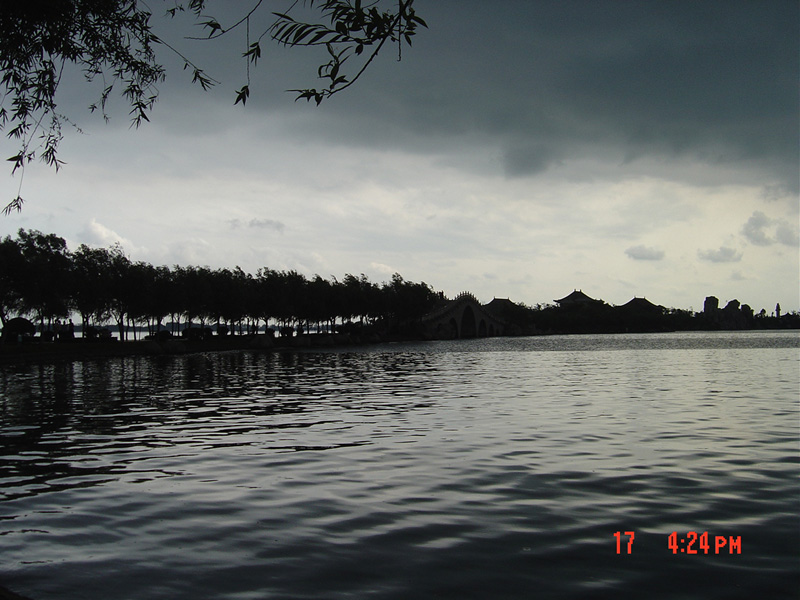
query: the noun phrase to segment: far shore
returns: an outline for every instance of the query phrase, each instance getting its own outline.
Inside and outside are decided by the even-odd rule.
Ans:
[[[287,350],[370,344],[396,340],[386,340],[377,335],[363,336],[352,336],[345,334],[307,334],[290,337],[274,337],[267,335],[246,335],[214,336],[200,340],[189,340],[181,338],[157,340],[119,341],[115,339],[107,341],[76,339],[62,342],[40,341],[36,339],[19,343],[0,343],[0,363],[65,360],[134,356],[178,355],[193,353],[255,350],[253,351]]]

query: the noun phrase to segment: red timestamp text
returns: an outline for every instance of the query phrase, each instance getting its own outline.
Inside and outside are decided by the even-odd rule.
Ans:
[[[678,531],[673,531],[668,537],[668,548],[675,554],[683,553],[688,555],[705,554],[742,554],[742,535],[732,536],[716,535],[712,537],[708,531],[700,533],[692,531],[679,535]],[[613,534],[616,540],[616,554],[631,554],[635,537],[635,531],[618,531]]]
[[[684,536],[679,536],[678,532],[673,531],[668,537],[668,547],[674,554],[683,553],[691,555],[694,554],[708,554],[713,550],[713,554],[741,554],[742,550],[742,540],[741,536],[727,536],[717,535],[713,537],[713,546],[708,531],[699,534],[694,531],[690,531]]]
[[[630,537],[627,541],[627,554],[631,554],[632,550],[633,543],[635,536],[635,531],[625,531],[624,535]],[[616,553],[621,555],[621,544],[622,532],[618,531],[613,534],[616,539]]]

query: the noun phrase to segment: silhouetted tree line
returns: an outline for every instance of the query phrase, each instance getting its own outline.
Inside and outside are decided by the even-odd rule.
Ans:
[[[427,284],[406,281],[398,274],[380,285],[363,276],[345,275],[342,281],[315,276],[310,279],[293,270],[283,271],[263,268],[252,274],[236,269],[189,266],[156,266],[140,261],[131,261],[118,244],[105,249],[81,245],[74,253],[69,250],[63,237],[20,228],[16,239],[7,236],[0,241],[0,323],[4,330],[11,317],[28,317],[39,324],[41,331],[52,331],[54,322],[79,314],[83,336],[113,322],[123,340],[142,327],[153,335],[166,329],[173,335],[189,331],[203,336],[214,325],[218,333],[255,333],[271,323],[279,326],[286,334],[296,331],[376,330],[384,334],[425,336],[419,319],[446,300]],[[734,300],[721,309],[712,295],[700,313],[641,302],[616,307],[599,300],[578,304],[528,306],[508,301],[491,303],[488,308],[507,323],[506,334],[653,332],[691,330],[800,328],[799,313],[780,314],[779,305],[771,316],[763,309],[758,313]]]
[[[131,261],[118,244],[108,248],[93,248],[83,244],[72,253],[63,238],[33,230],[20,229],[16,238],[7,236],[0,241],[0,318],[3,328],[12,317],[30,317],[45,331],[57,320],[80,314],[83,334],[113,321],[123,340],[131,330],[136,338],[136,327],[145,327],[152,335],[169,326],[173,335],[190,325],[199,326],[201,333],[214,324],[219,333],[252,333],[272,322],[287,328],[306,330],[380,325],[384,332],[398,331],[433,308],[442,298],[426,284],[406,281],[398,274],[380,285],[369,281],[366,275],[347,275],[340,281],[335,278],[328,280],[317,275],[311,279],[293,270],[283,272],[263,267],[255,274],[245,273],[240,267],[216,269],[194,266],[156,266],[140,261]]]

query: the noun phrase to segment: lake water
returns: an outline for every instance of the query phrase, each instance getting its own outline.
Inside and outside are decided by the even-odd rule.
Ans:
[[[175,357],[143,357],[0,367],[0,584],[36,600],[210,599],[613,598],[797,598],[800,587],[800,333],[725,332],[603,336],[563,336],[401,344],[313,352],[204,354]],[[709,551],[690,541],[689,532],[708,533]],[[679,546],[675,554],[668,546],[672,531]]]

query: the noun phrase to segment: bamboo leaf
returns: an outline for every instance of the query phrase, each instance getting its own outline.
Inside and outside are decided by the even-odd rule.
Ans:
[[[243,105],[246,105],[246,102],[249,97],[249,85],[244,85],[241,89],[237,91],[237,96],[234,105],[238,104],[240,101]]]

